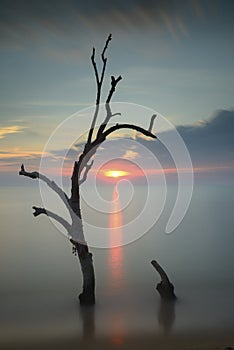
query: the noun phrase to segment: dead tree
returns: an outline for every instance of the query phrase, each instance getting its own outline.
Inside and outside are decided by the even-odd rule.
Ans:
[[[157,284],[156,289],[159,293],[163,301],[171,301],[176,300],[176,296],[174,292],[174,285],[170,282],[169,278],[164,270],[159,264],[159,263],[154,260],[152,260],[151,263],[156,270],[159,274],[161,278],[161,282]]]
[[[111,75],[110,88],[105,103],[105,116],[94,137],[93,134],[99,113],[102,93],[102,89],[107,63],[106,52],[109,44],[112,38],[110,33],[105,43],[101,56],[102,68],[98,69],[95,58],[96,54],[94,47],[92,53],[91,60],[94,71],[97,89],[96,94],[96,101],[94,113],[86,142],[82,152],[79,157],[74,163],[71,180],[71,193],[70,198],[55,182],[38,172],[27,172],[22,164],[19,174],[34,179],[38,179],[45,182],[52,190],[56,192],[65,205],[71,217],[71,224],[61,217],[45,208],[33,207],[34,211],[34,216],[44,214],[58,221],[67,231],[73,246],[73,252],[77,253],[80,262],[83,279],[83,292],[79,295],[80,305],[91,305],[95,303],[95,275],[92,254],[90,253],[88,245],[85,239],[82,222],[82,215],[80,199],[80,185],[84,183],[93,164],[92,158],[95,154],[99,146],[106,140],[108,136],[120,129],[129,129],[134,130],[147,136],[154,139],[157,137],[151,132],[155,116],[152,116],[148,130],[136,125],[124,123],[110,126],[108,124],[111,118],[119,114],[113,114],[111,108],[111,101],[117,86],[122,78],[121,76],[115,77]]]

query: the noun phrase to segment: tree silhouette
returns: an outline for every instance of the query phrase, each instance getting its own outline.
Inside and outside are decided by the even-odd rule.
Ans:
[[[80,305],[91,305],[95,303],[95,275],[92,255],[86,242],[82,222],[82,214],[80,202],[80,186],[84,183],[93,164],[92,158],[95,154],[98,148],[107,138],[111,134],[120,129],[129,129],[137,131],[148,137],[156,139],[156,136],[151,133],[155,116],[152,116],[148,130],[133,124],[116,124],[110,127],[108,124],[111,118],[119,114],[113,114],[111,108],[111,100],[118,84],[122,78],[121,76],[115,77],[111,76],[109,92],[105,101],[105,116],[94,137],[93,134],[99,113],[99,109],[102,95],[102,89],[107,63],[106,52],[112,37],[110,33],[105,43],[101,56],[102,66],[100,72],[96,63],[96,52],[94,47],[92,53],[91,60],[94,71],[96,83],[96,101],[94,113],[86,142],[78,160],[74,162],[71,180],[71,194],[70,198],[55,182],[39,172],[27,172],[22,164],[19,174],[34,179],[38,179],[45,182],[52,190],[56,192],[67,208],[71,218],[71,225],[63,218],[45,208],[33,207],[34,211],[33,215],[38,216],[44,214],[58,221],[66,229],[73,247],[73,252],[77,253],[81,267],[83,278],[83,292],[79,295]]]

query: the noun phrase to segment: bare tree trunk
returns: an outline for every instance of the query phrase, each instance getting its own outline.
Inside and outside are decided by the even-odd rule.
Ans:
[[[83,288],[82,292],[79,296],[80,304],[83,305],[94,305],[95,303],[95,280],[94,267],[93,262],[92,253],[89,252],[88,247],[87,245],[83,245],[79,244],[76,243],[76,248],[78,252],[78,257],[80,262],[83,278]]]
[[[77,252],[80,263],[83,279],[83,287],[82,292],[79,296],[80,304],[83,305],[95,305],[95,277],[93,261],[92,253],[88,251],[89,249],[87,244],[84,239],[83,242],[78,242],[71,239],[71,241],[74,247],[76,252]],[[76,214],[82,222],[82,218],[80,206],[80,202],[79,185],[76,188],[76,193],[72,195],[71,202],[71,207]],[[80,236],[84,237],[83,230],[83,225],[81,224],[79,229],[83,231],[78,233]],[[75,200],[72,200],[75,196]]]

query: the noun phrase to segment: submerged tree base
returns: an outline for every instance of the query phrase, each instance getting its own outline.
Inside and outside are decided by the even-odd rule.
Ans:
[[[80,305],[85,306],[85,305],[89,306],[95,304],[95,275],[94,271],[93,258],[92,254],[89,250],[87,245],[79,244],[79,243],[72,240],[71,240],[78,254],[78,258],[80,262],[83,278],[83,288],[82,292],[79,296]]]
[[[95,297],[94,293],[90,292],[91,293],[81,293],[78,298],[79,298],[80,304],[82,306],[90,306],[95,305]]]

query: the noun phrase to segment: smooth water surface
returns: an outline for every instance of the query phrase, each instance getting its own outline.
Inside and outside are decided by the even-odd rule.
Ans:
[[[234,217],[233,213],[234,201],[234,187],[224,185],[219,187],[206,186],[196,186],[192,201],[186,216],[178,228],[170,236],[164,233],[171,207],[170,202],[155,226],[141,238],[131,244],[111,249],[92,249],[95,264],[97,305],[92,309],[86,310],[80,309],[76,298],[81,289],[81,274],[77,258],[71,254],[71,247],[69,243],[45,216],[33,218],[31,206],[41,206],[41,200],[37,186],[27,187],[1,188],[0,279],[0,341],[5,344],[12,340],[21,341],[62,337],[108,336],[118,345],[126,335],[139,333],[146,334],[159,334],[163,332],[179,333],[195,331],[213,331],[223,329],[232,329],[234,325],[234,256],[233,252],[234,240]],[[166,270],[175,286],[178,302],[174,305],[166,305],[161,302],[155,290],[159,277],[149,262],[156,258]],[[116,213],[109,217],[97,218],[96,222],[117,232],[121,241],[121,229],[116,229],[127,219],[126,214]],[[141,210],[144,189],[139,185],[138,194],[134,203],[134,210]],[[94,215],[90,216],[86,207],[84,214],[86,220],[96,221]],[[111,195],[113,188],[105,190]],[[171,195],[174,199],[174,188]]]

